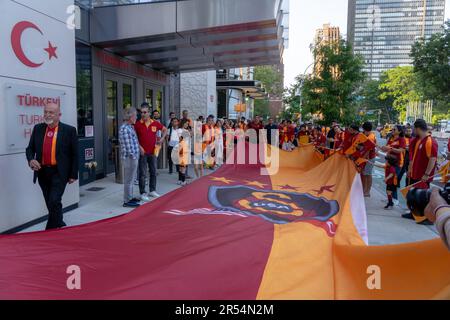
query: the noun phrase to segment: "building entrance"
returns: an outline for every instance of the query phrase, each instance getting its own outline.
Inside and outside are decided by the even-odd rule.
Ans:
[[[105,141],[106,169],[106,173],[110,174],[115,172],[115,165],[116,153],[119,152],[118,145],[119,145],[118,134],[119,128],[123,120],[123,110],[128,107],[135,106],[136,97],[135,94],[135,81],[133,78],[129,78],[105,72],[104,79],[104,95],[106,111],[105,114],[105,131],[104,136],[106,137]]]

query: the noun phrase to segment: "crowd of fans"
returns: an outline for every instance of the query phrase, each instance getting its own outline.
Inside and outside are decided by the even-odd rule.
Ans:
[[[141,107],[139,116],[134,108],[126,110],[125,122],[120,129],[120,142],[125,171],[128,175],[125,184],[124,206],[137,207],[140,201],[149,201],[149,197],[158,197],[156,190],[156,161],[162,145],[167,145],[168,170],[170,174],[178,173],[178,184],[185,185],[192,179],[188,172],[189,163],[193,163],[195,177],[202,177],[205,169],[214,169],[224,162],[228,148],[234,148],[234,144],[239,135],[253,129],[256,135],[256,142],[260,143],[260,131],[266,129],[263,138],[265,143],[276,145],[282,150],[290,152],[299,147],[306,145],[313,145],[319,155],[325,159],[335,153],[340,153],[353,161],[361,176],[364,197],[370,197],[374,165],[384,168],[385,176],[387,203],[384,209],[391,209],[398,204],[398,191],[405,176],[405,187],[412,185],[417,188],[429,188],[435,172],[438,148],[436,140],[432,137],[426,122],[420,119],[412,125],[396,125],[388,135],[386,145],[379,145],[372,124],[368,122],[343,127],[335,120],[328,127],[286,119],[277,124],[271,117],[265,124],[257,114],[251,121],[242,116],[239,120],[225,119],[216,119],[212,114],[206,117],[200,116],[194,121],[190,118],[187,110],[183,110],[181,118],[177,118],[175,113],[171,112],[165,126],[159,120],[159,112],[154,110],[151,115],[149,106],[144,103]],[[140,199],[132,198],[133,172],[138,175],[140,194]],[[414,220],[412,214],[408,212],[402,217]],[[236,137],[229,143],[227,137],[230,133]],[[195,124],[202,135],[194,135]],[[374,161],[377,156],[386,160],[381,163]],[[429,224],[429,220],[423,219],[418,223]],[[145,184],[149,181],[148,194]]]

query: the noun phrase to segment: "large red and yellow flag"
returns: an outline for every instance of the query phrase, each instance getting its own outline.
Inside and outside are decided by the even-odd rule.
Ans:
[[[367,245],[366,215],[360,178],[352,162],[337,153],[322,163],[316,155],[312,145],[293,152],[280,152],[280,169],[274,176],[261,175],[262,165],[225,165],[213,174],[175,191],[122,216],[89,224],[52,231],[4,236],[0,237],[0,299],[415,299],[450,298],[450,254],[439,239],[415,243],[374,247]],[[67,267],[77,265],[81,272],[81,290],[67,290]],[[370,285],[371,270],[379,270],[377,288]]]

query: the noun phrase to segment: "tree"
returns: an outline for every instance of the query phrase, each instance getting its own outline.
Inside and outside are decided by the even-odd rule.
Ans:
[[[283,100],[285,107],[281,115],[283,119],[294,119],[296,114],[300,114],[302,112],[301,105],[301,98],[299,94],[299,89],[304,80],[302,76],[297,76],[295,80],[297,81],[284,91]]]
[[[358,109],[364,113],[363,121],[370,121],[378,123],[379,120],[381,124],[382,123],[390,123],[398,116],[395,111],[388,107],[392,106],[393,101],[390,97],[383,100],[380,97],[383,92],[380,88],[381,82],[380,80],[369,79],[363,83],[360,89],[358,94],[361,98],[358,102]]]
[[[400,115],[400,120],[403,121],[406,119],[406,107],[410,102],[419,101],[422,99],[417,89],[417,78],[413,71],[413,66],[402,66],[387,70],[381,75],[380,80],[381,83],[379,87],[382,91],[380,98],[383,101],[387,101],[392,98],[392,106]]]
[[[413,60],[414,69],[417,79],[418,89],[426,100],[435,100],[435,110],[445,113],[450,109],[450,20],[445,25],[443,32],[432,35],[428,40],[422,38],[413,45],[411,52],[411,56]]]
[[[260,81],[263,87],[270,96],[281,99],[283,92],[283,80],[282,73],[278,70],[276,66],[258,66],[254,68],[254,80]],[[255,114],[259,115],[264,118],[270,117],[269,102],[269,97],[264,99],[259,99],[255,100]]]
[[[337,119],[344,123],[348,124],[356,119],[358,97],[355,93],[365,79],[365,75],[363,69],[364,62],[361,56],[353,54],[351,46],[341,39],[337,44],[333,45],[315,47],[313,53],[320,65],[315,67],[317,75],[304,79],[301,87],[302,103],[302,114],[310,113],[314,115],[320,115],[322,123],[331,123],[332,120]]]

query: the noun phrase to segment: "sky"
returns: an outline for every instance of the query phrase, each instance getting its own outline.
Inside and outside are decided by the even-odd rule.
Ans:
[[[326,23],[331,23],[332,26],[338,26],[342,35],[346,36],[347,32],[347,12],[348,0],[290,0],[289,48],[285,50],[284,54],[285,74],[285,87],[288,87],[295,82],[296,75],[304,74],[306,69],[308,74],[311,71],[313,60],[309,47],[313,41],[316,30]],[[446,0],[446,20],[450,18],[450,0]]]

